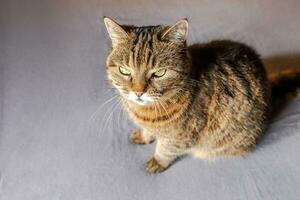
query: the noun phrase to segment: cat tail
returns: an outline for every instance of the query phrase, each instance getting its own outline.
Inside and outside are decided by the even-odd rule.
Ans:
[[[284,71],[274,75],[271,75],[269,78],[271,86],[271,98],[273,110],[273,113],[276,113],[286,105],[290,100],[294,98],[299,98],[300,100],[300,72],[299,72],[288,70],[289,71]]]

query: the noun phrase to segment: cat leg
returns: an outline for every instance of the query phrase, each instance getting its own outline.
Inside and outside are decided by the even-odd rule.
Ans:
[[[149,144],[153,142],[154,140],[155,139],[153,134],[149,131],[145,129],[140,129],[136,130],[132,133],[130,137],[131,137],[131,140],[136,144]]]
[[[183,152],[179,147],[175,141],[171,142],[168,140],[159,139],[157,143],[157,144],[154,156],[151,157],[148,161],[146,166],[146,170],[150,173],[159,173],[163,171],[169,167],[175,159],[182,155],[184,153]]]

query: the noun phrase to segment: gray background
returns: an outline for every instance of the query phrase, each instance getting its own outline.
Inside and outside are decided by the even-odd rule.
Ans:
[[[184,1],[180,0],[168,1],[130,1],[72,0],[32,1],[1,0],[0,7],[0,159],[0,200],[28,200],[41,199],[45,200],[136,199],[251,199],[281,199],[288,200],[300,198],[300,158],[299,153],[300,131],[300,101],[293,101],[272,124],[263,141],[255,151],[245,158],[223,159],[213,162],[202,161],[187,157],[182,159],[161,175],[148,175],[144,169],[144,164],[154,149],[154,145],[144,146],[133,145],[127,137],[134,127],[115,99],[103,104],[116,94],[105,80],[105,60],[110,44],[102,20],[103,15],[111,16],[122,23],[145,25],[164,23],[168,24],[186,16],[190,21],[189,43],[207,41],[213,39],[228,38],[245,42],[255,47],[262,55],[267,66],[278,70],[286,66],[299,68],[300,38],[300,4],[298,0],[272,1],[274,0],[230,1]]]

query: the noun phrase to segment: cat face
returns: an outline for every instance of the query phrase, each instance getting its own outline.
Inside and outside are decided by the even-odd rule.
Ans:
[[[121,26],[109,18],[104,19],[107,30],[112,41],[112,49],[107,59],[107,74],[112,83],[118,90],[123,97],[130,102],[139,105],[145,105],[150,104],[156,101],[165,101],[173,95],[186,75],[187,69],[186,35],[187,33],[187,20],[180,20],[171,27],[157,26],[140,27],[126,26]]]

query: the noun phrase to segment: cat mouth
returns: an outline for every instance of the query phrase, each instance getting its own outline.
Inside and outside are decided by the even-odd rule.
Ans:
[[[150,103],[154,101],[153,97],[152,97],[145,93],[144,95],[138,96],[134,93],[132,92],[131,91],[127,97],[127,99],[134,103],[138,104],[139,105],[145,105]]]
[[[137,98],[130,101],[134,101],[132,102],[136,103],[140,105],[145,105],[149,103],[150,103],[150,101],[146,101],[140,98]]]
[[[140,98],[137,98],[136,101],[140,102],[144,102],[145,101]]]
[[[142,106],[148,105],[154,102],[154,101],[149,100],[138,97],[139,98],[129,99],[129,100],[134,103],[139,105]]]

